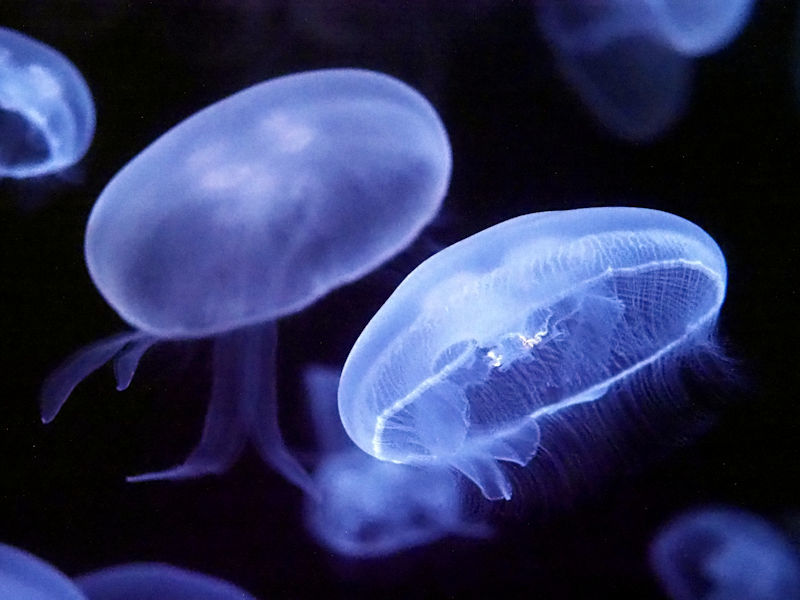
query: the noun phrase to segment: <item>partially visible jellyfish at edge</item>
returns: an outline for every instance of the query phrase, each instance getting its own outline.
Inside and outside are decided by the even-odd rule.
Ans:
[[[127,563],[94,571],[75,578],[75,582],[89,600],[255,600],[255,597],[229,582],[204,574],[161,563]]]
[[[433,107],[415,90],[388,75],[356,69],[331,69],[284,76],[250,87],[195,114],[166,133],[125,166],[104,189],[92,210],[86,229],[85,254],[90,276],[105,299],[136,330],[101,340],[74,354],[44,383],[41,400],[43,422],[52,420],[77,384],[97,368],[112,360],[119,389],[126,389],[144,352],[160,340],[214,337],[212,394],[200,442],[183,464],[163,471],[130,477],[129,481],[185,478],[223,472],[235,461],[249,436],[264,460],[292,482],[313,495],[313,484],[304,468],[286,448],[278,426],[275,383],[276,319],[300,311],[333,289],[360,278],[408,245],[437,213],[450,181],[451,153],[446,131]]]
[[[709,507],[688,512],[667,523],[656,536],[650,548],[650,563],[663,589],[672,600],[800,600],[800,554],[779,531],[765,519],[741,509],[722,507]]]
[[[87,600],[82,592],[69,578],[54,567],[41,559],[27,552],[15,547],[0,543],[0,598],[19,600]]]
[[[340,555],[357,558],[371,558],[390,555],[435,542],[447,536],[486,538],[491,534],[491,528],[481,518],[476,507],[468,506],[459,476],[446,467],[435,465],[420,467],[396,464],[378,460],[354,446],[345,433],[338,415],[337,402],[338,370],[314,365],[306,369],[304,379],[310,402],[319,455],[313,474],[318,496],[307,497],[304,514],[306,526],[317,540]]]
[[[736,37],[749,19],[755,0],[601,0],[597,3],[578,0],[543,0],[534,4],[539,27],[552,49],[564,77],[601,124],[618,137],[634,142],[654,140],[668,130],[686,111],[691,93],[693,73],[693,58],[718,51]]]
[[[542,440],[542,423],[561,420],[569,424],[570,407],[590,403],[613,413],[615,397],[635,388],[638,403],[658,403],[660,395],[670,396],[677,373],[696,356],[716,360],[722,356],[715,343],[716,321],[725,296],[727,277],[726,261],[715,241],[699,227],[676,215],[644,208],[606,207],[530,214],[511,219],[450,246],[422,263],[405,279],[362,331],[345,362],[338,390],[340,417],[349,436],[362,450],[382,460],[405,464],[450,466],[474,482],[489,500],[510,499],[513,491],[507,464],[525,467],[542,447],[558,447],[557,433]]]
[[[52,174],[75,164],[84,156],[93,138],[95,127],[95,108],[91,93],[81,73],[67,58],[55,49],[19,32],[0,27],[0,178],[6,177],[20,179]]]

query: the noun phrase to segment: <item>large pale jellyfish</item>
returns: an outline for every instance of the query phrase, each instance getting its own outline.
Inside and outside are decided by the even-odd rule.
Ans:
[[[644,377],[642,402],[662,388],[684,360],[699,348],[713,347],[716,320],[725,296],[727,273],[725,260],[715,241],[699,227],[673,214],[641,208],[607,207],[524,215],[497,225],[450,246],[424,262],[406,278],[368,324],[353,347],[343,369],[338,394],[341,419],[348,434],[361,449],[379,459],[404,464],[449,466],[473,481],[488,499],[510,498],[513,490],[502,463],[529,464],[540,446],[542,420],[570,419],[569,407],[594,401],[613,413],[615,396]]]
[[[137,476],[130,480],[183,478],[224,471],[236,459],[249,434],[263,458],[292,482],[311,492],[313,485],[304,469],[285,447],[278,426],[275,395],[276,319],[303,309],[331,290],[359,278],[407,246],[437,212],[448,186],[451,164],[450,143],[437,113],[421,95],[398,80],[375,72],[347,69],[315,71],[282,77],[256,85],[204,109],[167,132],[124,167],[105,188],[91,212],[86,231],[85,254],[90,275],[103,297],[136,331],[104,339],[78,352],[51,375],[42,389],[42,420],[51,421],[76,385],[91,372],[113,358],[119,390],[128,386],[142,353],[159,340],[214,337],[214,384],[201,441],[183,464],[164,471]]]

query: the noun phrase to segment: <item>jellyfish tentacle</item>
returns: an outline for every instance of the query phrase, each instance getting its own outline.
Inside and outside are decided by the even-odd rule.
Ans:
[[[111,360],[128,345],[148,336],[138,331],[131,331],[104,338],[81,349],[69,357],[47,377],[42,387],[40,398],[41,418],[44,423],[48,423],[53,420],[76,386],[92,373]]]
[[[234,399],[240,392],[242,365],[239,364],[240,346],[235,332],[231,334],[221,336],[215,340],[213,350],[213,381],[211,395],[200,441],[183,463],[167,469],[126,477],[127,481],[132,483],[150,481],[188,479],[214,474],[223,474],[239,458],[247,439],[247,424],[241,417]]]
[[[117,383],[116,388],[119,391],[123,391],[129,386],[138,367],[139,362],[148,349],[154,345],[159,339],[151,336],[144,336],[136,340],[131,341],[121,350],[117,354],[113,360],[113,366],[115,378]]]
[[[307,471],[287,448],[279,427],[276,388],[276,360],[277,328],[274,323],[262,325],[239,330],[230,335],[239,337],[241,342],[239,346],[242,382],[242,386],[238,400],[242,417],[249,429],[250,436],[261,458],[279,473],[306,493],[314,497],[318,496],[317,487]]]

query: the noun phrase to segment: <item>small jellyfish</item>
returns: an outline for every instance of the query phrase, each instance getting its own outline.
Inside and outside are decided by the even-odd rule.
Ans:
[[[650,141],[668,129],[685,112],[690,94],[693,69],[692,58],[715,52],[729,43],[741,30],[749,18],[755,0],[601,0],[597,2],[585,2],[581,0],[544,0],[536,3],[537,20],[542,33],[552,47],[563,75],[601,123],[619,137],[633,141]]]
[[[87,600],[83,594],[68,577],[49,564],[34,556],[20,549],[0,543],[0,598],[18,600]]]
[[[336,369],[314,366],[305,371],[305,384],[311,401],[313,422],[321,456],[313,475],[318,495],[306,498],[305,519],[308,528],[317,540],[337,553],[350,557],[365,558],[389,555],[434,542],[447,536],[485,537],[490,534],[489,526],[480,521],[476,510],[468,508],[456,474],[445,467],[434,465],[423,467],[400,465],[378,460],[355,447],[345,433],[338,415],[336,397],[339,375]]]
[[[650,562],[665,592],[674,600],[800,600],[800,556],[784,536],[765,520],[755,515],[739,509],[718,507],[696,510],[680,516],[666,525],[653,542],[650,553]]]
[[[203,574],[160,563],[129,563],[99,570],[75,578],[75,583],[83,592],[88,600],[256,600],[253,596],[231,583]]]
[[[672,214],[642,208],[606,207],[525,215],[496,225],[449,247],[425,261],[404,280],[361,333],[344,365],[338,392],[340,416],[350,438],[368,454],[395,463],[451,466],[473,481],[488,499],[510,498],[513,490],[501,462],[528,465],[540,446],[540,420],[557,415],[569,419],[568,407],[612,397],[652,369],[675,366],[698,349],[713,346],[714,327],[726,290],[726,262],[716,243],[700,227]],[[651,393],[666,375],[659,375],[642,389]]]
[[[438,210],[447,189],[451,165],[450,143],[436,111],[418,92],[392,77],[364,70],[336,69],[293,74],[255,85],[205,109],[171,129],[125,166],[103,190],[90,215],[86,231],[85,255],[89,273],[105,300],[137,330],[99,341],[74,355],[45,382],[42,394],[42,420],[51,421],[77,383],[109,360],[113,360],[119,389],[127,388],[142,354],[158,340],[214,337],[213,389],[201,441],[183,465],[165,471],[137,476],[130,480],[178,478],[223,472],[236,458],[249,434],[263,458],[291,481],[310,492],[312,484],[306,472],[285,447],[278,428],[274,386],[276,319],[303,309],[333,289],[361,277],[409,244]]]
[[[0,177],[28,178],[57,172],[78,162],[88,149],[95,130],[95,110],[92,96],[84,79],[74,65],[57,50],[18,32],[0,26]]]

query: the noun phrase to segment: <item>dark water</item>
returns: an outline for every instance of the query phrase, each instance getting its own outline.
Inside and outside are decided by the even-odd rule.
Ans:
[[[689,111],[670,132],[651,144],[625,144],[598,127],[560,78],[525,2],[430,0],[426,2],[229,0],[190,2],[5,0],[0,7],[0,23],[53,45],[70,57],[85,75],[97,102],[98,127],[94,143],[80,166],[61,176],[24,182],[0,181],[0,327],[3,361],[0,382],[0,540],[29,550],[71,575],[118,562],[144,559],[168,562],[227,578],[262,598],[373,595],[452,597],[520,590],[539,598],[661,598],[646,564],[647,544],[660,524],[679,511],[702,502],[729,503],[752,509],[797,532],[800,424],[797,301],[800,114],[793,89],[795,3],[761,1],[744,33],[723,51],[698,61]],[[123,476],[171,465],[184,457],[199,434],[209,387],[209,346],[201,342],[164,344],[146,357],[131,389],[117,394],[109,369],[84,382],[52,425],[41,425],[36,400],[41,381],[58,362],[81,345],[126,328],[93,287],[82,260],[83,227],[93,202],[112,175],[159,134],[205,105],[259,81],[300,70],[351,66],[383,70],[415,86],[434,103],[451,135],[455,170],[443,214],[408,252],[377,273],[280,324],[280,399],[286,436],[296,448],[312,446],[299,378],[306,363],[341,364],[360,330],[404,274],[435,249],[508,218],[528,212],[614,204],[646,206],[674,212],[702,226],[718,241],[729,262],[729,289],[719,328],[742,382],[725,392],[725,406],[710,433],[637,473],[622,474],[544,520],[513,506],[498,518],[501,533],[488,542],[449,540],[384,561],[347,562],[317,545],[302,525],[301,494],[263,466],[251,450],[226,476],[184,483],[125,484]],[[713,379],[698,387],[698,395],[718,389]]]

